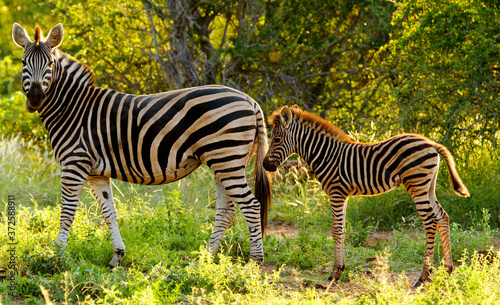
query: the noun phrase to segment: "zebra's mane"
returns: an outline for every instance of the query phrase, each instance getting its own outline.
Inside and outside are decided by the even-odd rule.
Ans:
[[[61,63],[62,69],[67,71],[69,75],[72,74],[68,72],[78,71],[75,73],[73,73],[74,77],[78,79],[82,83],[88,86],[95,86],[95,77],[94,73],[90,67],[83,63],[73,58],[69,55],[57,49],[54,52],[55,59]]]
[[[317,115],[310,112],[301,109],[297,106],[292,106],[294,107],[289,107],[293,115],[293,119],[300,124],[315,130],[322,131],[339,141],[344,142],[350,143],[354,143],[354,140],[341,129],[333,124]],[[281,113],[282,107],[281,109],[276,110],[270,115],[268,119],[268,123],[273,125],[280,124],[281,120]]]

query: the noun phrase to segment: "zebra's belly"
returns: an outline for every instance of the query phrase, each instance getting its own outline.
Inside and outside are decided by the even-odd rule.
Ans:
[[[389,181],[389,184],[386,184],[384,180],[383,184],[378,182],[382,180],[377,180],[377,183],[369,182],[364,183],[360,184],[356,184],[353,188],[353,190],[350,195],[366,195],[368,196],[381,194],[391,190],[398,186],[402,183],[401,179],[397,174],[394,178]]]
[[[183,161],[177,168],[171,167],[166,168],[162,173],[155,173],[152,180],[148,184],[164,184],[172,182],[184,178],[200,166],[200,162],[198,160],[189,158]]]
[[[201,163],[197,160],[193,158],[184,158],[179,164],[179,166],[174,166],[173,162],[165,168],[162,168],[158,166],[151,166],[145,165],[141,167],[136,166],[132,166],[121,168],[115,166],[115,170],[111,170],[111,166],[108,166],[93,168],[91,175],[98,175],[107,176],[115,179],[139,184],[150,185],[166,184],[184,178],[200,166]]]

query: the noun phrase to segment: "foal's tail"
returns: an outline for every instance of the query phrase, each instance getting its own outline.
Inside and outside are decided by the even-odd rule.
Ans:
[[[435,143],[434,147],[436,148],[439,154],[443,157],[446,162],[450,176],[450,179],[452,183],[454,191],[458,196],[465,197],[470,197],[470,194],[467,188],[464,184],[459,175],[457,171],[453,156],[451,154],[448,149],[444,146],[440,144]]]

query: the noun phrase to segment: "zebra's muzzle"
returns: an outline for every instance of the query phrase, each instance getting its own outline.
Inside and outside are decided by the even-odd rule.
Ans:
[[[267,157],[265,159],[264,157],[263,165],[265,170],[271,172],[275,172],[277,169],[279,165],[276,161],[271,160],[271,158]]]
[[[39,108],[46,97],[42,89],[42,87],[40,83],[33,83],[30,89],[26,95],[27,95],[27,102],[26,107],[29,112],[33,112],[37,110]]]

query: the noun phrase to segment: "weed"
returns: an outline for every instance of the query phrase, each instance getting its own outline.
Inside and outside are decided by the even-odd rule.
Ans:
[[[60,253],[55,252],[52,246],[46,247],[42,249],[38,248],[31,251],[25,250],[23,253],[27,269],[32,273],[41,276],[50,276],[61,272],[67,270],[69,265],[67,259]]]
[[[363,223],[359,221],[353,222],[351,221],[347,221],[346,228],[346,235],[345,239],[347,243],[350,243],[353,247],[357,247],[361,246],[367,242],[367,238],[375,229],[374,225],[363,226]]]

